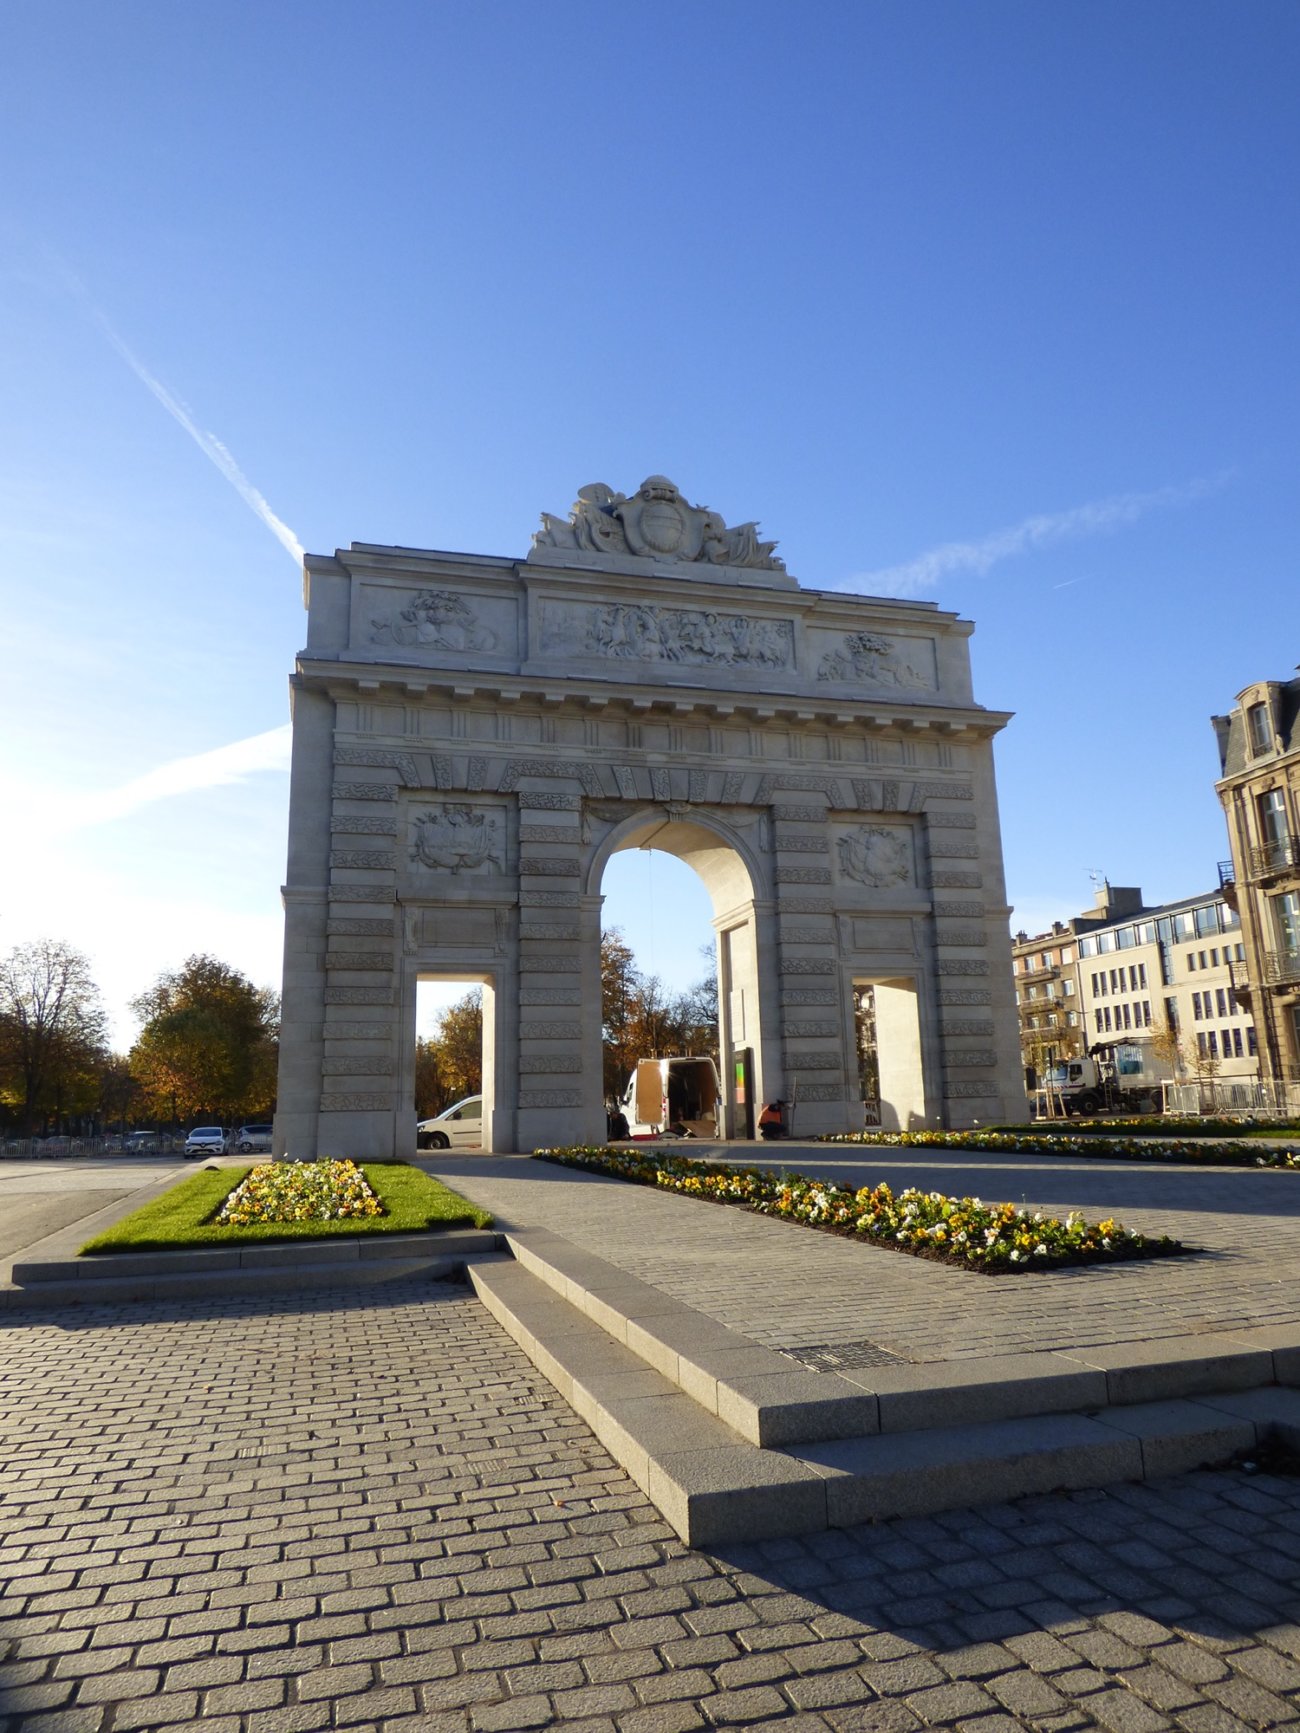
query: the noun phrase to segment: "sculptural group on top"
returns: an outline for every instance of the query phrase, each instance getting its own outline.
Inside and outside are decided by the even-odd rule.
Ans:
[[[670,479],[657,475],[647,478],[631,498],[599,482],[580,488],[567,522],[550,513],[542,513],[542,528],[533,535],[533,549],[556,548],[582,552],[785,571],[784,562],[775,555],[776,541],[759,541],[757,522],[728,527],[719,514],[688,503]]]

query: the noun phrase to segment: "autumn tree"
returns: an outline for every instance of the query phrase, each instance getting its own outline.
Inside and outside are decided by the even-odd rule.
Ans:
[[[239,971],[208,955],[193,955],[177,971],[163,974],[132,1006],[144,1023],[130,1057],[130,1069],[153,1116],[177,1121],[201,1117],[227,1122],[270,1115],[275,1099],[279,1000],[270,989],[258,988]]]
[[[105,1054],[106,1016],[86,958],[63,941],[43,939],[18,947],[0,961],[0,1097],[21,1128],[30,1130],[37,1121],[91,1113],[95,1107],[98,1068]]]
[[[431,1037],[417,1042],[415,1077],[415,1099],[418,1118],[432,1117],[459,1099],[482,1092],[483,990],[476,987],[443,1011]]]

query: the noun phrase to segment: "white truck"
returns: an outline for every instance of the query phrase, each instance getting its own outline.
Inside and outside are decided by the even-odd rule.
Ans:
[[[720,1141],[722,1134],[722,1094],[718,1070],[712,1058],[679,1056],[638,1060],[619,1104],[633,1138],[643,1138],[665,1133]]]
[[[1036,1091],[1036,1111],[1039,1117],[1053,1117],[1063,1109],[1067,1115],[1090,1116],[1104,1110],[1139,1113],[1163,1110],[1163,1084],[1172,1080],[1172,1067],[1154,1054],[1150,1040],[1095,1044],[1086,1056],[1059,1062],[1045,1072]]]

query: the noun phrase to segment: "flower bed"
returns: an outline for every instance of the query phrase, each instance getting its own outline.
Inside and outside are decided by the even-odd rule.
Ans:
[[[669,1154],[632,1152],[601,1145],[536,1150],[536,1158],[749,1210],[985,1273],[1018,1273],[1081,1264],[1175,1255],[1190,1249],[1166,1236],[1153,1240],[1112,1220],[1090,1223],[1074,1213],[1062,1220],[1020,1208],[909,1188],[896,1194],[885,1183],[855,1190],[800,1174],[699,1162]]]
[[[229,1226],[314,1221],[338,1221],[384,1215],[383,1206],[362,1172],[352,1160],[325,1160],[309,1162],[265,1163],[253,1167],[242,1182],[231,1192],[213,1220]]]
[[[999,1153],[1029,1153],[1100,1159],[1115,1159],[1202,1165],[1300,1169],[1300,1150],[1261,1148],[1253,1144],[1207,1142],[1191,1138],[1153,1140],[1132,1137],[1026,1132],[989,1131],[856,1132],[822,1135],[816,1142],[870,1146],[968,1149]]]

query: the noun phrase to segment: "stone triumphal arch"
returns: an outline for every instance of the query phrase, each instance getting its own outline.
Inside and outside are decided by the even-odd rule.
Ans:
[[[1008,719],[973,702],[965,621],[932,605],[802,589],[756,530],[692,505],[662,476],[627,497],[600,485],[583,488],[567,520],[546,514],[525,559],[360,544],[305,564],[308,639],[292,680],[293,746],[277,1151],[382,1157],[414,1151],[415,988],[421,978],[477,979],[485,985],[485,1099],[490,1147],[511,1150],[603,1138],[599,961],[601,872],[621,847],[662,847],[692,864],[712,894],[719,961],[719,1045],[731,1134],[745,1129],[739,1085],[755,1100],[796,1099],[801,1136],[863,1124],[862,1001],[870,987],[882,1123],[956,1125],[1023,1113],[991,739]]]

